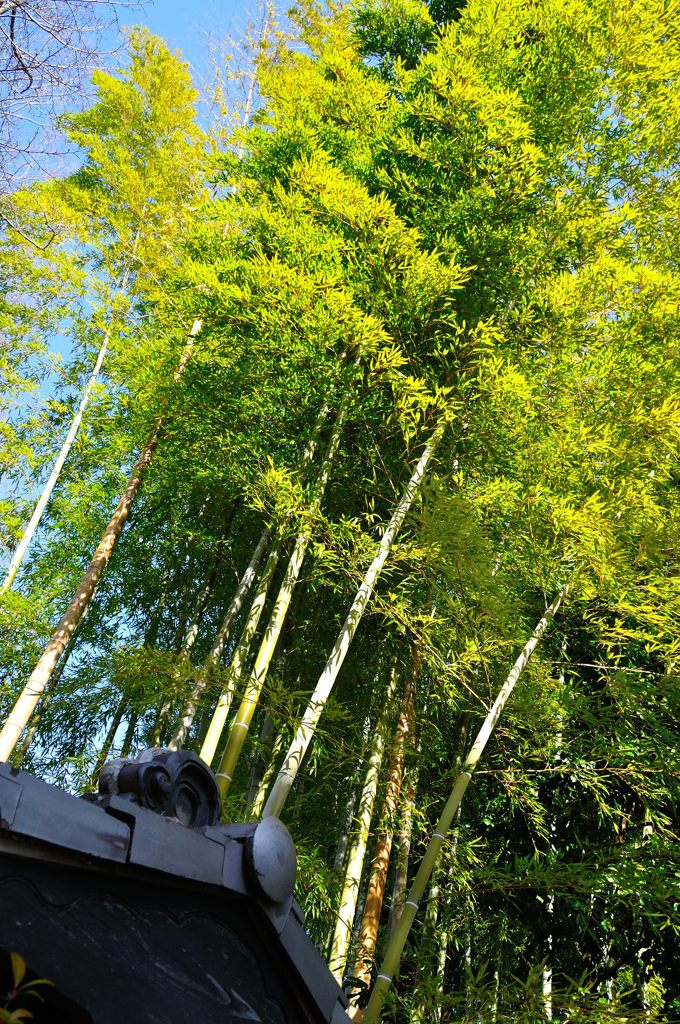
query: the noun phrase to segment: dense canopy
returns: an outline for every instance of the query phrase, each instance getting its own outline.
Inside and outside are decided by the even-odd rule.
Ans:
[[[227,134],[200,126],[187,66],[158,39],[134,29],[122,69],[95,75],[92,104],[59,122],[82,156],[77,172],[14,193],[0,245],[1,306],[0,538],[9,568],[0,599],[0,756],[75,790],[93,788],[105,760],[160,744],[196,750],[218,772],[226,821],[280,813],[299,847],[299,893],[308,929],[350,995],[355,1019],[407,1022],[668,1022],[680,1019],[680,862],[676,826],[680,781],[680,476],[680,7],[665,0],[370,0],[325,6],[304,0],[277,29],[264,19],[245,122]],[[436,826],[453,788],[444,841]]]

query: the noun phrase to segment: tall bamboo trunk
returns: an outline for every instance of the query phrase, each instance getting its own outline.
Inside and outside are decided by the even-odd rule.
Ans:
[[[267,764],[271,761],[271,754],[274,737],[274,718],[269,708],[263,716],[258,745],[253,756],[245,802],[246,815],[249,815],[258,793]]]
[[[153,610],[143,642],[142,649],[149,650],[155,646],[158,636],[169,591],[176,574],[166,570],[164,574],[163,583],[158,600]],[[127,756],[131,751],[134,743],[136,727],[140,717],[140,709],[139,704],[135,704],[133,700],[128,700],[128,707],[130,713],[127,728],[119,756]],[[157,731],[159,727],[159,721],[153,728]],[[155,745],[155,735],[153,741]]]
[[[388,869],[394,834],[394,825],[401,789],[406,751],[413,732],[413,688],[421,658],[420,653],[416,651],[411,676],[407,679],[397,722],[381,818],[382,826],[378,833],[368,886],[360,934],[359,948],[354,970],[354,975],[361,988],[369,988],[377,941],[378,931],[387,879]]]
[[[204,662],[203,669],[209,674],[219,663],[227,643],[231,635],[231,629],[256,578],[259,566],[271,538],[271,531],[268,526],[263,532],[254,550],[249,563],[240,580],[232,600],[223,617],[211,647]]]
[[[231,629],[256,578],[258,568],[271,536],[270,528],[266,528],[260,538],[249,563],[240,580],[231,602],[224,615],[212,645],[197,675],[194,687],[184,709],[178,726],[169,744],[170,749],[180,749],[193,723],[201,698],[210,684],[212,675],[218,664],[231,634]]]
[[[192,557],[189,556],[183,584],[180,591],[180,609],[171,652],[179,658],[188,657],[198,633],[198,626],[212,586],[212,566],[209,567],[192,610],[190,602]],[[158,707],[156,719],[152,732],[152,746],[162,746],[169,731],[171,715],[176,695],[172,687],[163,695]]]
[[[407,774],[405,780],[401,820],[396,836],[396,857],[395,872],[392,901],[390,911],[390,934],[394,933],[400,917],[407,892],[408,871],[410,858],[413,825],[415,810],[415,797],[417,786],[418,773],[417,768],[412,768]]]
[[[243,672],[248,655],[262,615],[268,594],[281,553],[281,542],[277,538],[272,546],[257,587],[256,592],[228,670],[226,683],[219,698],[200,752],[200,756],[209,766],[214,758],[237,686]]]
[[[495,949],[494,967],[492,977],[492,984],[490,1004],[490,1024],[497,1024],[501,989],[501,980],[503,969],[503,949],[506,936],[506,923],[504,918],[499,929]]]
[[[71,635],[61,656],[50,678],[45,690],[45,695],[40,705],[32,715],[27,729],[17,751],[15,762],[21,765],[36,734],[45,713],[53,701],[60,680],[74,648],[81,630],[87,617],[87,612],[81,619]]]
[[[548,931],[545,937],[543,954],[544,962],[542,973],[542,989],[544,1009],[546,1020],[552,1020],[553,1016],[553,959],[555,907],[555,895],[552,891],[548,896],[545,906],[548,925]],[[561,762],[562,746],[562,716],[559,714],[559,723],[557,731],[554,758],[555,762]],[[561,648],[562,666],[559,678],[560,685],[565,686],[565,669],[567,650],[567,641],[565,636],[562,642]],[[556,815],[554,810],[550,817],[549,830],[553,846],[557,848],[558,841]]]
[[[353,783],[351,791],[344,808],[344,823],[336,846],[336,850],[333,861],[333,871],[338,872],[344,867],[348,850],[350,834],[352,830],[358,794],[354,784]]]
[[[396,667],[393,663],[390,673],[386,700],[374,734],[360,800],[355,830],[349,846],[338,913],[329,956],[329,966],[338,983],[342,985],[356,911],[358,896],[378,784],[380,768],[382,762],[389,721],[391,699],[396,683]]]
[[[419,992],[422,988],[431,989],[432,976],[438,978],[440,991],[443,986],[450,934],[448,927],[439,920],[442,898],[443,885],[452,882],[452,875],[458,836],[456,830],[451,845],[451,855],[448,864],[437,863],[425,910],[422,934],[419,946],[415,1001],[413,1016],[413,1024],[426,1024],[425,1007],[423,999],[419,997]],[[470,711],[463,714],[453,762],[453,768],[455,775],[459,772],[464,760],[471,718]],[[460,822],[460,806],[453,820],[456,825]],[[436,1007],[435,1012],[436,1021],[441,1018],[441,1007]]]
[[[151,435],[136,462],[122,496],[78,588],[66,611],[29,678],[0,734],[0,761],[8,760],[31,716],[70,637],[90,605],[93,595],[119,539],[146,470],[152,461],[161,435],[163,420],[159,417]],[[202,321],[196,320],[192,326],[189,341],[184,350],[175,377],[177,381],[184,370],[193,345],[193,340],[200,330]]]
[[[242,701],[231,727],[226,748],[216,774],[222,795],[226,795],[230,787],[234,771],[247,736],[251,722],[266,680],[271,662],[286,618],[294,590],[297,584],[311,536],[311,530],[305,527],[298,535],[266,629],[249,678]],[[349,394],[342,404],[335,423],[313,492],[309,510],[310,514],[317,512],[322,502],[346,417],[349,400]]]
[[[444,433],[445,423],[441,422],[427,444],[388,525],[384,530],[376,555],[370,565],[356,594],[342,628],[335,643],[279,773],[264,810],[264,816],[280,814],[306,752],[313,738],[320,717],[327,702],[360,622],[388,557],[397,534],[420,489],[429,464]]]
[[[198,638],[200,625],[214,585],[217,567],[217,552],[214,552],[210,560],[209,568],[195,603],[193,612],[181,645],[179,653],[182,658],[189,658]]]
[[[214,585],[218,555],[216,549],[210,557],[208,567],[190,616],[187,601],[184,602],[184,611],[180,616],[173,645],[173,652],[181,659],[189,658],[197,639],[202,618]],[[171,690],[166,695],[161,704],[153,734],[153,745],[160,745],[168,732],[175,695]],[[187,594],[190,589],[187,584]]]
[[[194,556],[190,551],[186,560],[182,581],[176,595],[178,599],[177,605],[178,609],[176,625],[171,646],[171,651],[175,656],[179,656],[188,625],[191,613],[192,582],[194,573]],[[156,726],[156,731],[162,731],[160,724],[166,717],[165,713],[167,698],[163,698],[159,711],[159,721]]]
[[[79,430],[82,419],[100,373],[110,340],[110,331],[106,330],[94,366],[83,392],[81,399],[51,472],[45,484],[29,521],[11,559],[0,589],[0,596],[6,593],[12,584],[42,517]]]
[[[207,573],[196,600],[190,622],[182,641],[179,653],[182,658],[189,658],[198,638],[201,623],[216,581],[221,553],[236,511],[236,504],[232,503],[223,521],[221,532],[221,538],[215,544],[210,555]]]
[[[362,1018],[363,1024],[378,1024],[384,1000],[399,964],[402,952],[419,906],[449,829],[458,810],[467,787],[505,705],[530,659],[532,653],[554,617],[567,591],[566,585],[546,610],[514,665],[484,721],[463,766],[463,770],[457,779],[424,855],[405,904],[399,923],[389,943],[368,1004]]]
[[[550,1022],[553,1018],[553,998],[552,994],[553,980],[552,958],[553,954],[553,929],[554,907],[554,894],[549,894],[546,906],[546,913],[549,924],[549,931],[545,938],[544,949],[545,961],[542,970],[542,976],[541,981],[544,1017]]]
[[[226,685],[222,691],[203,742],[200,755],[206,763],[211,764],[223,731],[236,688],[242,674],[246,659],[260,619],[271,583],[281,552],[281,542],[278,537],[274,542],[260,580],[245,626],[230,665]],[[305,447],[301,462],[301,474],[304,479],[313,461],[323,427],[330,409],[325,402],[318,414],[312,433]]]
[[[132,710],[129,717],[127,728],[121,749],[120,756],[125,757],[130,754],[134,743],[136,728],[140,717],[138,710]]]
[[[248,809],[248,815],[251,820],[256,820],[260,818],[264,804],[267,792],[271,783],[276,770],[277,760],[283,746],[283,734],[280,730],[270,750],[269,759],[253,798],[252,803]]]
[[[104,333],[94,366],[83,391],[82,397],[49,477],[44,486],[36,506],[10,562],[4,579],[0,588],[0,597],[5,594],[12,584],[42,517],[79,430],[81,422],[102,368],[110,340],[111,331],[109,326]],[[130,263],[129,259],[115,287],[125,290],[130,274]],[[140,230],[139,228],[133,243],[130,260],[136,251]]]

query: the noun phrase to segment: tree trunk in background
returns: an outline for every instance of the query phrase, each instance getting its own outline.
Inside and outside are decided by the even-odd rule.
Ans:
[[[281,552],[281,541],[277,537],[273,544],[239,643],[232,659],[227,684],[220,697],[202,746],[200,755],[206,763],[211,764],[222,733],[238,682],[242,673],[246,657],[259,622],[267,595]],[[305,447],[301,462],[301,474],[303,479],[311,466],[325,421],[330,410],[328,405],[324,404],[319,412],[310,438]]]
[[[152,613],[148,628],[143,641],[143,649],[148,650],[155,646],[162,621],[163,613],[171,586],[171,582],[174,582],[175,573],[165,571],[162,588],[157,602]],[[135,730],[140,717],[140,703],[136,705],[132,699],[128,704],[130,712],[127,729],[119,756],[128,756],[131,752],[135,737]],[[158,729],[159,721],[154,728]]]
[[[394,832],[394,825],[401,789],[407,747],[412,738],[414,725],[413,693],[416,679],[420,669],[421,653],[416,649],[410,674],[406,682],[397,721],[380,824],[367,892],[354,973],[361,988],[369,988],[377,941],[378,931],[383,902]]]
[[[107,760],[112,746],[121,723],[129,702],[127,697],[124,694],[120,699],[112,718],[111,723],[95,763],[90,782],[95,783],[103,766]]]
[[[41,721],[45,713],[53,701],[59,682],[75,646],[79,635],[87,616],[87,611],[71,635],[65,648],[52,674],[45,691],[44,699],[31,717],[30,724],[18,749],[16,760],[17,765],[22,765],[29,747],[37,732]]]
[[[393,934],[400,917],[407,891],[408,873],[415,806],[415,797],[417,786],[417,767],[409,772],[405,783],[402,810],[402,819],[396,835],[396,856],[395,873],[392,902],[390,912],[390,934]]]
[[[63,653],[70,638],[89,606],[98,583],[121,534],[131,507],[140,486],[144,472],[152,460],[159,438],[159,428],[157,428],[138,459],[128,484],[108,525],[92,560],[66,612],[40,658],[0,734],[0,760],[8,760],[22,732],[38,702],[60,657]]]
[[[271,537],[271,530],[267,527],[263,532],[247,567],[240,580],[233,598],[225,613],[212,645],[199,671],[190,697],[185,707],[175,733],[168,745],[172,749],[180,749],[193,723],[200,700],[210,684],[211,677],[220,660],[231,633],[231,629],[256,578],[259,565]]]
[[[186,569],[184,573],[184,582],[180,591],[181,597],[179,614],[172,645],[172,653],[179,658],[183,656],[189,630],[190,614],[190,581],[192,577],[193,557],[189,555]],[[166,691],[157,711],[156,719],[152,732],[151,746],[162,746],[169,731],[170,721],[175,695],[172,684]],[[199,622],[204,606],[203,601],[207,600],[212,584],[210,568],[199,591],[199,597],[194,604],[194,609],[191,615],[191,622]],[[193,645],[191,640],[187,648],[187,655]],[[197,626],[194,639],[198,632]]]
[[[554,894],[549,894],[546,906],[546,912],[550,927],[545,940],[545,961],[542,972],[542,994],[545,1019],[549,1021],[553,1020],[552,997],[552,982],[553,974],[552,965],[553,943],[553,931],[552,924],[554,912]]]
[[[139,720],[139,713],[136,711],[132,711],[129,718],[126,732],[120,753],[120,757],[125,757],[130,755],[134,743],[136,726]]]
[[[490,1007],[490,1024],[497,1024],[499,1003],[502,961],[502,935],[499,938],[496,949],[496,955],[492,979],[492,987]]]
[[[211,557],[208,571],[199,592],[189,624],[181,644],[179,653],[180,657],[186,658],[190,656],[199,634],[200,624],[214,585],[217,568],[218,556],[216,550]]]
[[[183,576],[183,580],[178,592],[179,602],[177,624],[174,633],[171,650],[175,656],[179,656],[190,618],[191,584],[195,567],[193,554],[191,552],[187,557]],[[159,722],[156,727],[157,732],[160,728],[160,723],[167,715],[163,716],[167,701],[167,697],[163,702],[159,711]]]
[[[7,761],[29,720],[70,637],[89,607],[98,584],[119,539],[146,470],[152,461],[161,435],[163,420],[159,418],[150,437],[136,462],[124,492],[80,584],[63,617],[35,667],[0,734],[0,761]],[[193,346],[193,340],[200,330],[201,322],[197,320],[192,327],[189,340],[183,352],[174,379],[178,380],[183,371]]]
[[[453,868],[459,832],[455,831],[451,841],[451,853],[448,863],[442,863],[441,857],[435,868],[434,876],[425,910],[423,929],[418,951],[416,984],[414,996],[413,1024],[431,1024],[431,1019],[425,1016],[426,1000],[419,996],[419,988],[431,989],[433,977],[437,979],[439,992],[443,989],[450,936],[448,927],[443,925],[439,920],[442,898],[442,887],[453,884]],[[464,761],[471,719],[471,712],[465,712],[462,718],[453,763],[454,773],[458,773]],[[432,1022],[441,1020],[441,1007],[437,1007]],[[453,820],[454,825],[459,824],[461,811],[460,806]],[[395,925],[392,934],[397,930]]]
[[[389,555],[396,536],[415,498],[419,492],[430,461],[445,430],[445,422],[441,421],[426,446],[406,488],[382,536],[377,553],[368,569],[352,603],[344,624],[336,641],[288,752],[263,812],[265,816],[271,815],[279,816],[306,752],[312,740],[319,720],[380,575]]]
[[[342,831],[339,837],[333,862],[333,872],[341,871],[345,863],[354,816],[358,795],[357,790],[354,785],[345,806],[344,823]]]
[[[277,735],[272,747],[267,765],[254,796],[252,804],[249,809],[249,818],[254,821],[260,817],[267,793],[276,769],[278,758],[284,743],[283,733],[279,732]]]

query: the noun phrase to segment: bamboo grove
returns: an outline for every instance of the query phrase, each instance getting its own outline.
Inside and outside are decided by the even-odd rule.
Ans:
[[[154,745],[192,748],[213,766],[220,783],[226,821],[280,814],[299,847],[299,894],[310,932],[365,1023],[670,1021],[680,1019],[678,841],[680,660],[680,315],[680,8],[669,0],[363,0],[325,7],[305,2],[261,40],[248,120],[228,133],[201,128],[187,68],[161,41],[135,29],[122,70],[95,75],[92,105],[60,121],[81,160],[76,172],[14,193],[0,257],[3,279],[0,533],[7,572],[0,605],[0,756],[77,791],[94,787],[103,762]]]

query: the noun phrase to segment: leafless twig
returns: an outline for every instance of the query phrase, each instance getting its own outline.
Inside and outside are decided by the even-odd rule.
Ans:
[[[41,177],[56,155],[63,159],[66,147],[56,145],[53,138],[58,113],[66,107],[76,108],[82,103],[87,82],[93,70],[118,48],[105,49],[106,38],[115,38],[118,11],[138,8],[149,0],[0,0],[0,194],[7,194],[26,182]]]

